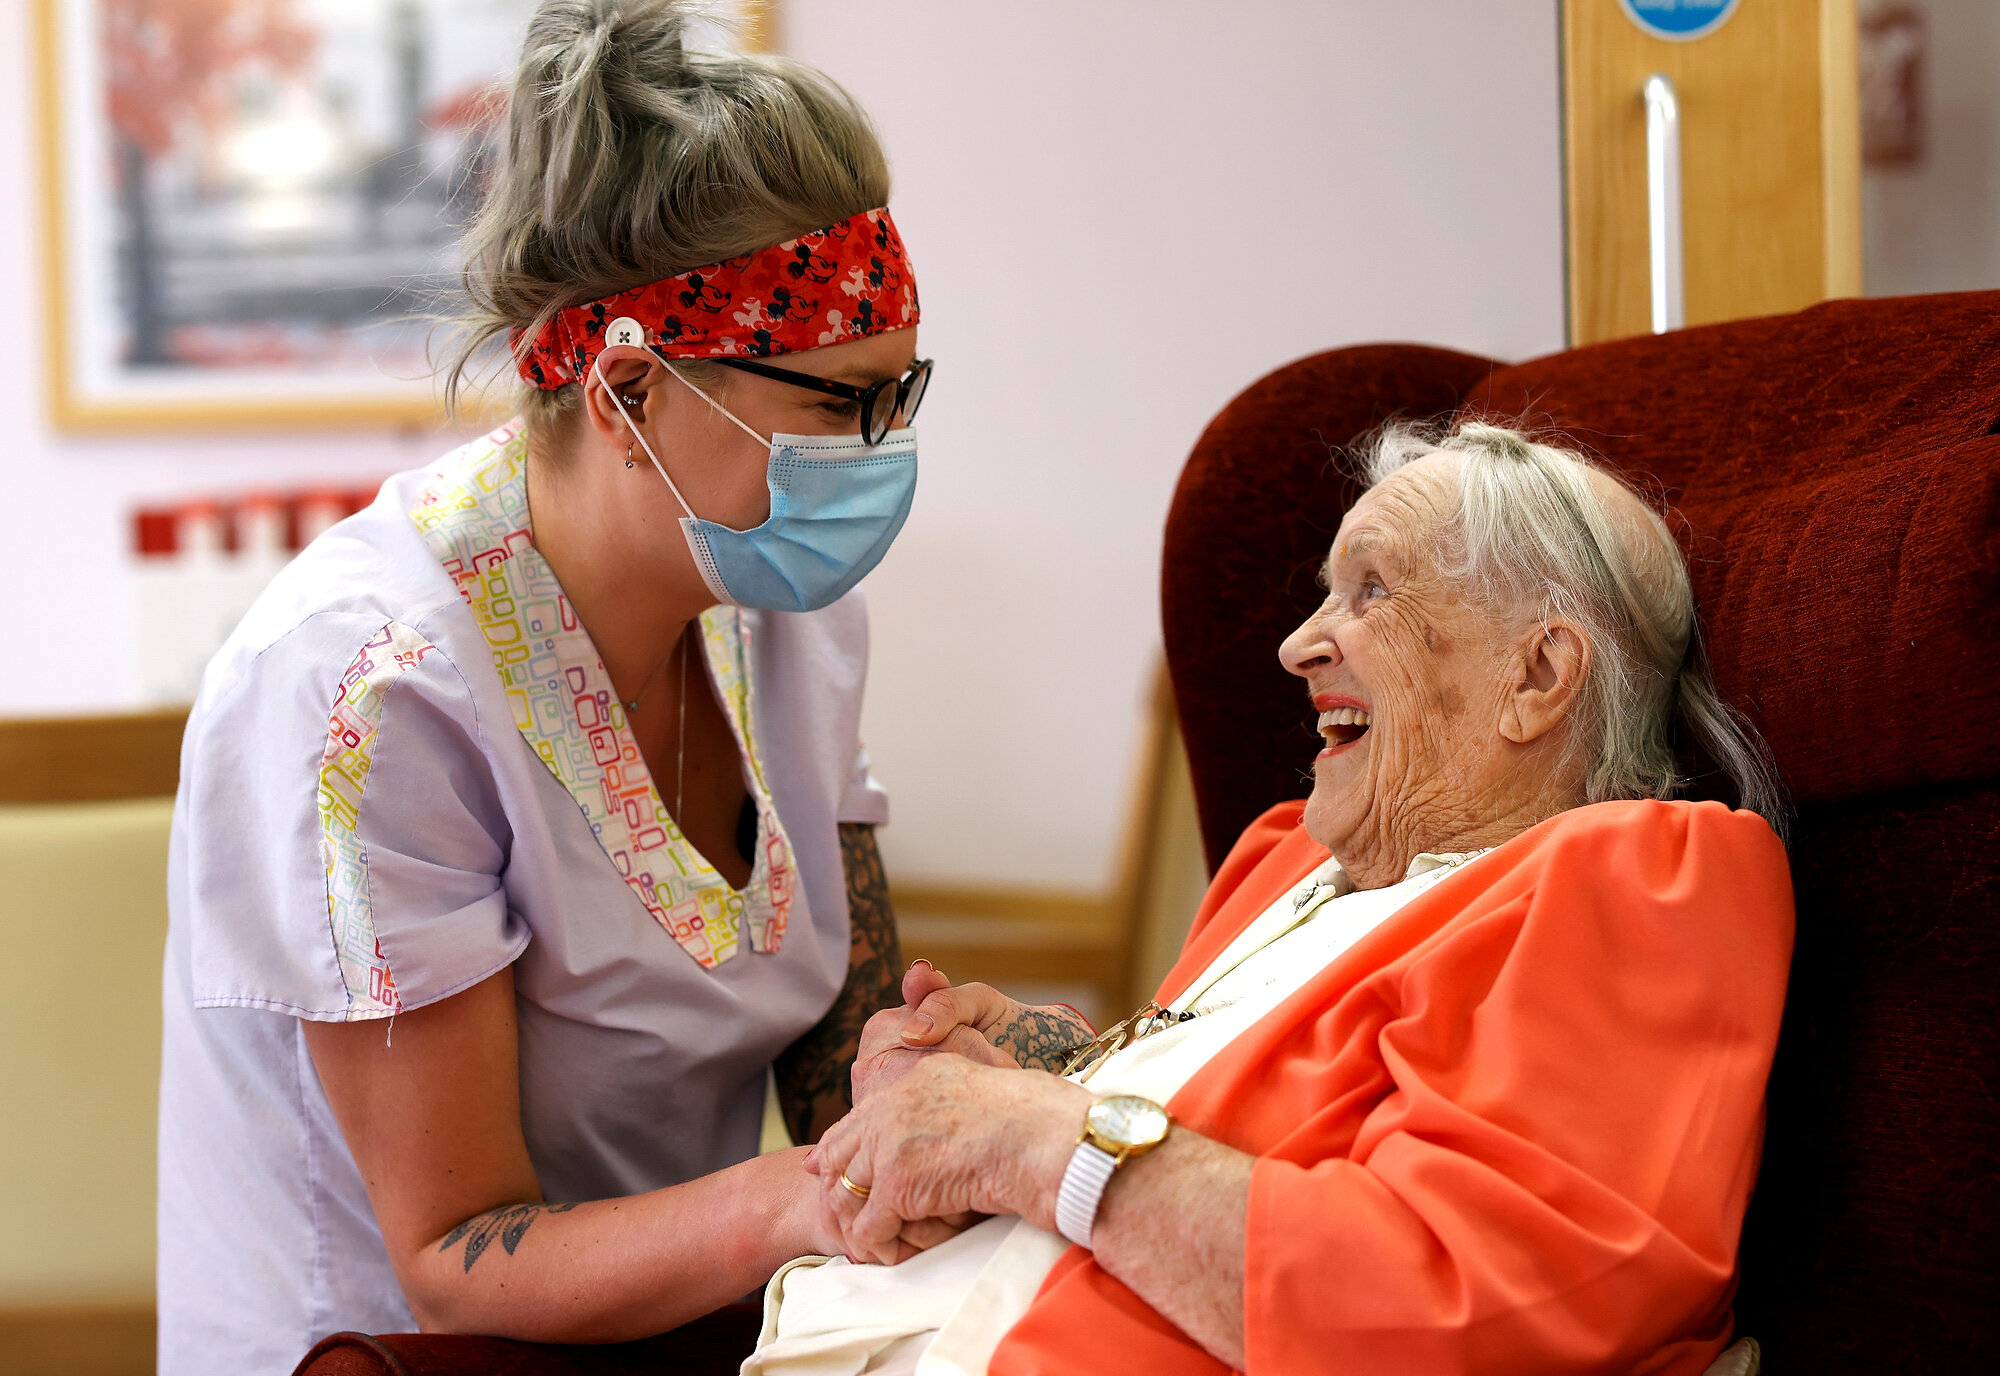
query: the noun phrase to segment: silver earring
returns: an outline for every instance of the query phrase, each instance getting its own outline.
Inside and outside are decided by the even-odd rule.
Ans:
[[[628,451],[624,466],[628,469],[632,469],[635,466],[632,458],[632,445],[628,444]]]

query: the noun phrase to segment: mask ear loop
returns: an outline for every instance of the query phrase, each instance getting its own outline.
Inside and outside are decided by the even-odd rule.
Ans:
[[[659,458],[624,407],[616,404],[617,393],[602,372],[601,356],[592,362],[592,370],[606,394],[614,399],[614,408],[627,425],[636,442],[647,454],[653,466],[666,483],[687,517],[698,519]],[[759,443],[768,446],[770,442],[683,376],[665,359],[659,360],[667,372]]]
[[[723,406],[714,398],[684,377],[671,364],[662,359],[666,371],[718,412],[736,425],[759,444],[768,447],[772,441],[759,433]]]
[[[624,421],[638,445],[646,452],[651,463],[667,485],[686,515],[692,517],[694,513],[672,478],[626,409],[617,403],[617,392],[603,373],[601,356],[592,362],[592,371],[608,397],[612,399],[615,410]]]

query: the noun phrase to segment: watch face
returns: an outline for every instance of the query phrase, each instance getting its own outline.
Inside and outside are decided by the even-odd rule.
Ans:
[[[1100,1137],[1127,1148],[1141,1147],[1157,1143],[1166,1135],[1170,1121],[1165,1109],[1151,1101],[1137,1096],[1119,1095],[1100,1100],[1090,1108],[1088,1117],[1090,1128]]]

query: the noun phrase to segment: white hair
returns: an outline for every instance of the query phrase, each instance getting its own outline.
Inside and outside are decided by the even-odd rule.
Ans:
[[[1786,797],[1764,743],[1747,721],[1718,694],[1707,669],[1689,577],[1681,553],[1661,515],[1624,480],[1587,456],[1494,424],[1469,419],[1451,428],[1395,422],[1374,434],[1362,471],[1372,487],[1413,461],[1441,454],[1455,459],[1460,503],[1452,533],[1459,565],[1451,572],[1477,599],[1545,622],[1560,619],[1579,627],[1592,649],[1591,665],[1579,694],[1573,747],[1589,752],[1584,786],[1588,801],[1674,797],[1688,784],[1676,765],[1675,744],[1691,745],[1730,778],[1742,807],[1761,814],[1783,835]]]

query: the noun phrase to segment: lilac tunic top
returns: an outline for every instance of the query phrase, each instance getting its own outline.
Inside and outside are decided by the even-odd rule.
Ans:
[[[513,964],[517,991],[523,1130],[546,1197],[563,1202],[632,1194],[684,1181],[752,1156],[757,1146],[766,1066],[829,1009],[845,977],[850,939],[837,822],[885,822],[888,804],[857,735],[868,648],[865,609],[857,594],[809,615],[717,608],[701,619],[706,667],[735,732],[759,821],[752,877],[737,892],[683,838],[648,775],[601,662],[530,536],[523,437],[516,423],[385,485],[375,503],[318,539],[273,582],[209,667],[186,734],[170,859],[160,1146],[159,1299],[161,1375],[287,1372],[316,1339],[337,1330],[408,1331],[413,1327],[362,1183],[304,1048],[300,1020],[379,1020],[448,997]]]

